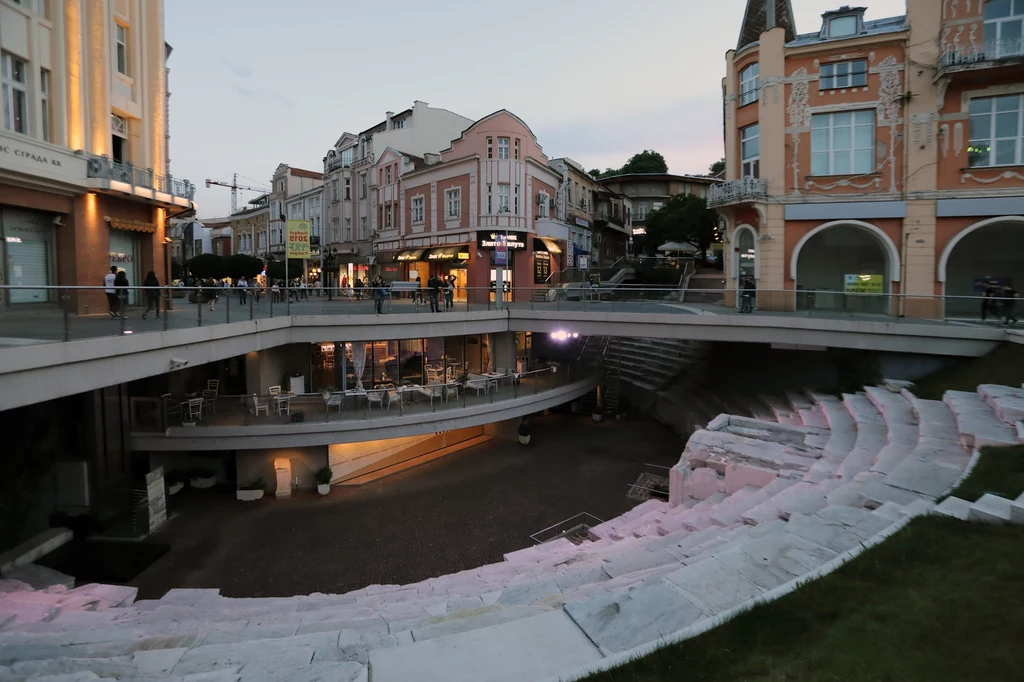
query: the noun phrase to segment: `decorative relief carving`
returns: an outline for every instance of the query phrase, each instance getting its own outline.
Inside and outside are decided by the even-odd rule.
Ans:
[[[806,67],[801,67],[790,76],[791,88],[787,111],[789,126],[791,130],[793,153],[792,157],[793,181],[794,193],[799,195],[799,150],[801,135],[809,128],[811,120],[811,110],[808,102],[809,90],[809,77]]]
[[[912,116],[913,136],[914,145],[931,144],[934,136],[933,131],[935,115],[930,112],[925,114],[916,114]]]
[[[970,172],[964,172],[961,177],[961,184],[966,184],[967,180],[969,179],[982,184],[991,184],[1003,179],[1016,179],[1024,182],[1024,175],[1015,171],[1008,170],[998,173],[995,177],[985,178],[979,177]]]
[[[961,121],[954,124],[953,141],[953,149],[956,156],[960,155],[964,147],[964,125]]]
[[[947,122],[940,127],[941,145],[942,156],[945,158],[948,154],[950,143],[950,127]]]
[[[936,109],[941,112],[944,106],[946,93],[951,82],[951,78],[940,78],[935,86],[937,87],[936,94]]]
[[[837,187],[852,187],[858,189],[866,189],[872,186],[876,189],[880,189],[881,183],[881,178],[877,177],[872,179],[869,179],[862,184],[859,184],[852,179],[844,178],[828,184],[819,184],[814,181],[809,181],[805,184],[807,189],[819,189],[825,191],[831,190]]]
[[[890,168],[890,192],[897,192],[896,179],[895,150],[898,122],[902,115],[903,93],[900,77],[901,67],[894,56],[889,56],[880,63],[881,83],[879,91],[879,103],[877,108],[880,124],[890,128],[889,156],[886,162]]]

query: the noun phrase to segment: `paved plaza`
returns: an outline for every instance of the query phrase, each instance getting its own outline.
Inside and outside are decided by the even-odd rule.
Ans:
[[[187,491],[169,500],[173,519],[151,539],[172,545],[171,551],[134,579],[141,598],[156,598],[175,587],[218,588],[228,597],[256,597],[345,592],[373,584],[403,584],[500,561],[503,554],[532,545],[529,535],[583,511],[608,520],[637,504],[625,496],[645,463],[671,466],[678,461],[683,444],[666,429],[641,417],[594,423],[588,417],[558,414],[534,420],[531,446],[496,440],[357,488],[335,487],[326,499],[310,493],[282,501],[269,497],[254,503],[237,502],[232,491]]]

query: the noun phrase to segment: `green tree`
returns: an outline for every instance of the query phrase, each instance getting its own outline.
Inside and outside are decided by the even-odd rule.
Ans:
[[[672,241],[689,243],[705,256],[714,238],[716,223],[716,213],[707,207],[706,199],[690,194],[681,194],[673,197],[660,209],[647,216],[646,225],[649,242],[655,249],[662,244]]]
[[[225,259],[221,256],[213,254],[202,254],[192,258],[188,262],[189,270],[193,276],[200,278],[214,278],[218,279],[226,276],[225,267]]]
[[[184,265],[179,259],[171,259],[170,264],[171,276],[172,280],[178,280],[184,278]]]
[[[659,153],[653,150],[645,150],[631,157],[619,171],[620,174],[635,173],[668,173],[668,167],[664,157]]]
[[[275,260],[267,263],[266,269],[268,278],[272,280],[285,280],[285,265],[284,260]],[[288,277],[294,279],[301,276],[303,271],[303,261],[300,259],[289,259],[288,264]]]
[[[709,175],[713,176],[718,174],[724,171],[726,167],[726,161],[724,157],[718,161],[711,164],[709,168]]]
[[[236,281],[242,277],[249,279],[263,272],[264,264],[262,260],[246,254],[235,254],[228,257],[225,262],[224,267],[225,275]]]

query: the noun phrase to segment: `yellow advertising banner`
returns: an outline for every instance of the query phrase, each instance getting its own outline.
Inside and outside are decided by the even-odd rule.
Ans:
[[[310,244],[310,222],[305,220],[288,220],[286,224],[286,257],[290,259],[307,259],[311,257]]]
[[[863,274],[857,275],[847,274],[845,277],[845,285],[844,289],[846,293],[880,294],[884,293],[884,286],[883,275],[879,274]]]

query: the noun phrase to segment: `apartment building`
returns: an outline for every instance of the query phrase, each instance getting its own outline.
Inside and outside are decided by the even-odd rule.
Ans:
[[[728,70],[723,85],[725,109],[726,183],[712,189],[709,202],[719,210],[727,240],[726,272],[733,286],[749,276],[758,281],[758,306],[782,309],[854,309],[920,316],[977,317],[982,307],[977,299],[989,285],[1024,285],[1024,109],[1024,3],[999,0],[972,3],[953,0],[907,0],[905,15],[866,21],[864,7],[842,7],[824,14],[812,33],[797,34],[789,1],[750,0],[736,50],[727,53]]]
[[[270,210],[269,205],[269,195],[263,195],[248,202],[248,207],[235,213],[230,216],[234,243],[233,252],[261,258],[267,254],[269,245],[268,232]]]
[[[649,244],[646,239],[646,219],[649,214],[662,208],[669,199],[680,194],[690,194],[701,197],[707,197],[709,188],[719,183],[717,179],[701,176],[678,175],[665,173],[633,173],[605,177],[600,179],[600,184],[607,190],[621,197],[628,197],[632,203],[631,211],[621,219],[629,225],[612,224],[626,231],[626,239],[632,238],[632,252],[638,255],[655,255],[658,244]],[[611,238],[619,239],[611,234]]]
[[[322,186],[325,178],[322,173],[292,167],[282,163],[276,169],[271,182],[271,191],[268,196],[269,254],[278,259],[284,258],[285,249],[285,235],[286,221],[290,219],[303,219],[301,215],[306,209],[306,200],[313,196],[306,193]],[[294,218],[288,213],[290,205],[299,217]],[[316,236],[319,241],[319,232],[314,232],[311,223],[311,237]],[[317,230],[320,226],[318,221]]]
[[[399,113],[387,112],[383,121],[357,134],[344,132],[324,158],[325,195],[324,200],[324,245],[333,249],[341,277],[367,279],[371,261],[376,260],[373,251],[374,235],[380,228],[384,207],[379,203],[381,196],[377,180],[383,171],[377,163],[388,148],[418,157],[431,153],[438,153],[472,124],[472,120],[446,110],[429,106],[427,102],[415,101],[412,107]],[[395,272],[384,269],[382,273],[387,275]]]
[[[567,268],[575,268],[581,263],[586,266],[598,264],[591,260],[596,230],[594,213],[596,205],[596,196],[602,188],[578,162],[567,157],[550,160],[550,165],[560,176],[559,188],[552,206],[557,220],[565,226],[561,237],[567,246],[565,259]],[[561,279],[557,272],[552,279],[557,281]]]
[[[493,299],[500,269],[502,287],[517,289],[517,301],[528,288],[542,287],[549,273],[563,269],[566,243],[552,227],[552,207],[561,180],[526,123],[507,110],[500,110],[472,124],[438,154],[427,154],[421,159],[389,149],[378,164],[392,169],[392,182],[397,178],[397,188],[381,196],[382,201],[398,196],[397,222],[376,243],[376,256],[382,268],[390,267],[394,278],[426,281],[430,275],[455,275],[459,297],[466,296],[465,286],[474,289],[469,294],[479,300]]]
[[[112,265],[124,270],[133,284],[140,284],[148,269],[157,271],[163,280],[167,259],[165,244],[167,218],[193,210],[194,185],[168,174],[166,59],[171,50],[164,41],[163,0],[91,0],[87,2],[58,2],[54,0],[0,0],[0,252],[0,283],[24,287],[61,285],[99,285]],[[24,305],[57,305],[58,298],[52,289],[14,289],[0,294],[0,312]],[[71,310],[103,309],[103,292],[71,291],[68,299]]]

